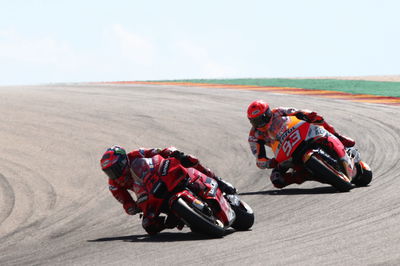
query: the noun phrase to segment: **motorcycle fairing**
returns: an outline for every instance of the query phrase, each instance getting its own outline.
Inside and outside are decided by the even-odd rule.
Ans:
[[[222,192],[218,187],[218,183],[213,179],[209,177],[197,170],[193,168],[188,168],[189,182],[191,183],[200,182],[204,190],[199,195],[207,202],[212,204],[214,208],[212,209],[216,212],[215,214],[221,221],[226,227],[230,226],[233,222],[235,218],[235,213],[228,202],[225,198]]]
[[[276,139],[272,145],[272,149],[275,155],[276,160],[281,163],[282,162],[290,160],[294,152],[299,146],[303,141],[307,141],[313,139],[325,138],[329,136],[334,137],[334,136],[321,126],[319,125],[307,123],[306,121],[300,120],[293,116],[289,116],[287,121],[282,127]],[[341,154],[340,150],[338,154]]]

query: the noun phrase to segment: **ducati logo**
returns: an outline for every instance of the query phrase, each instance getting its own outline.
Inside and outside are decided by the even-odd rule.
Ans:
[[[161,174],[162,176],[166,176],[168,172],[169,168],[170,162],[169,160],[165,160],[163,163],[162,167],[161,170],[162,168]]]

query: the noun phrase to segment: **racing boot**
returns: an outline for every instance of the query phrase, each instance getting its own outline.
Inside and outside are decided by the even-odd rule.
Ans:
[[[344,146],[349,148],[354,146],[355,145],[355,141],[352,139],[346,136],[342,135],[341,135],[338,133],[333,134],[341,141]]]
[[[300,170],[298,171],[294,170],[293,172],[282,172],[278,170],[274,171],[273,171],[270,177],[271,181],[276,188],[283,188],[289,185],[293,184],[297,184],[299,185],[306,181],[313,180],[317,181],[311,176],[311,174],[304,170]]]
[[[173,214],[169,214],[166,219],[164,223],[165,227],[169,229],[175,228],[175,226],[178,230],[182,230],[184,223],[177,217]]]
[[[342,135],[337,132],[336,131],[332,126],[325,121],[322,124],[323,127],[329,132],[338,138],[342,143],[345,147],[352,147],[355,145],[355,141],[352,139],[346,136]]]
[[[237,194],[238,191],[237,190],[233,185],[228,182],[225,181],[221,178],[215,175],[215,173],[213,172],[208,168],[203,167],[201,164],[198,164],[196,169],[197,169],[209,177],[212,178],[216,180],[221,191],[226,193],[227,194]]]

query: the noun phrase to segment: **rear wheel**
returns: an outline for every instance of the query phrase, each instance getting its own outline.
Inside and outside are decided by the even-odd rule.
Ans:
[[[320,159],[314,156],[310,156],[312,157],[307,161],[305,165],[316,177],[325,182],[331,185],[341,192],[347,192],[351,190],[353,186],[350,182],[346,181],[347,177],[341,172],[335,169],[327,163]]]
[[[221,237],[225,234],[225,230],[222,223],[218,220],[211,216],[207,216],[206,214],[202,213],[198,210],[196,208],[192,207],[186,202],[180,198],[172,204],[171,209],[175,212],[177,216],[181,218],[192,230],[194,232],[205,234],[214,237]]]

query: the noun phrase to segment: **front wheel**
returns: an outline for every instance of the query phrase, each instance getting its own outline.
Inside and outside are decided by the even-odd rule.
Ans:
[[[357,186],[360,187],[368,186],[372,179],[372,173],[371,169],[365,162],[361,161],[360,162],[356,164],[357,172],[357,174],[355,178],[353,178],[352,183]]]
[[[213,217],[209,217],[205,214],[192,207],[185,201],[181,198],[180,198],[174,202],[171,207],[172,211],[188,225],[192,230],[192,231],[202,233],[214,237],[221,237],[225,234],[225,230],[222,223],[218,220]]]
[[[234,211],[236,215],[236,218],[231,227],[239,231],[245,231],[249,229],[253,226],[254,222],[254,213],[250,206],[248,204],[241,200],[240,199],[237,205],[231,205],[231,206]]]
[[[305,164],[306,168],[310,170],[316,177],[322,180],[331,185],[341,192],[347,192],[351,190],[353,186],[350,182],[346,181],[347,177],[342,173],[338,171],[332,167],[327,163],[326,163],[321,159],[314,157],[316,156],[311,156],[309,160]]]

